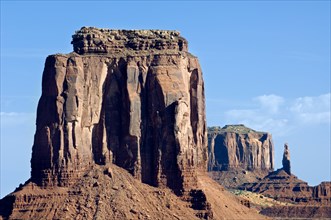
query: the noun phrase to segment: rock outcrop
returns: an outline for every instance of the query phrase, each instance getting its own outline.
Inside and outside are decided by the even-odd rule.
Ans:
[[[227,125],[222,128],[218,127],[213,127],[208,129],[208,155],[209,153],[208,168],[209,171],[225,171],[243,169],[241,170],[256,171],[260,171],[260,170],[268,172],[273,170],[274,166],[273,157],[274,159],[274,149],[271,134],[263,132],[258,132],[243,125]]]
[[[255,211],[241,205],[240,201],[207,176],[207,135],[205,113],[204,86],[201,69],[197,58],[187,52],[187,41],[175,31],[161,31],[157,30],[141,31],[111,30],[84,27],[73,35],[74,53],[51,55],[46,60],[42,85],[42,95],[38,104],[36,130],[32,152],[31,167],[31,179],[7,196],[0,200],[0,219],[194,219],[198,218],[211,219],[259,219],[264,218]]]
[[[331,182],[324,181],[318,185],[313,187],[312,190],[312,197],[316,199],[313,199],[323,204],[329,204],[331,207]],[[331,216],[331,213],[330,214]]]
[[[298,202],[306,200],[306,198],[311,197],[312,195],[311,191],[307,183],[299,179],[295,175],[290,175],[283,169],[279,169],[273,172],[272,172],[261,180],[257,182],[253,183],[246,183],[242,185],[239,189],[251,191],[256,193],[260,193],[266,196],[273,198],[277,198],[277,200],[285,202]]]
[[[331,213],[331,206],[275,206],[273,207],[269,207],[264,209],[260,212],[261,214],[269,216],[275,219],[317,219],[315,220],[322,219],[326,219],[324,220],[330,219]]]
[[[305,182],[301,180],[296,176],[292,174],[290,175],[283,169],[279,169],[273,172],[272,172],[261,180],[254,183],[246,183],[239,187],[238,188],[242,190],[246,190],[262,194],[271,198],[275,198],[279,201],[291,203],[295,204],[308,205],[324,205],[331,206],[331,182],[323,182],[316,186],[310,186]]]
[[[260,212],[271,217],[298,218],[323,218],[331,218],[331,182],[323,182],[316,186],[309,186],[306,182],[301,180],[290,171],[290,157],[288,144],[285,144],[283,158],[283,167],[275,171],[271,172],[262,179],[254,182],[247,182],[236,188],[249,191],[260,194],[267,197],[272,198],[280,202],[286,203],[286,206],[278,206],[265,208]],[[287,208],[288,204],[291,208]]]
[[[245,183],[238,187],[239,189],[251,191],[256,193],[260,193],[269,197],[276,198],[280,201],[293,203],[297,204],[322,205],[331,205],[331,182],[323,182],[316,186],[310,186],[305,182],[299,179],[298,177],[291,173],[290,166],[290,156],[289,147],[287,143],[285,143],[283,157],[282,161],[283,167],[275,171],[271,172],[262,179],[258,181]]]
[[[136,55],[141,55],[162,54],[178,54],[178,52],[188,52],[188,45],[187,40],[180,36],[180,33],[176,31],[154,30],[116,30],[92,28],[83,27],[83,28],[76,32],[72,41],[74,51],[79,54],[110,54],[119,56]]]
[[[105,165],[113,163],[127,170],[138,179],[153,186],[168,187],[179,194],[187,188],[195,188],[196,177],[195,170],[206,170],[207,152],[207,141],[204,96],[204,86],[201,69],[197,58],[188,53],[186,40],[176,31],[141,30],[111,30],[84,27],[73,35],[73,44],[75,53],[51,55],[46,60],[43,76],[42,93],[38,106],[37,117],[37,129],[35,134],[31,164],[31,180],[42,186],[68,186],[73,183],[93,164]]]
[[[290,159],[290,155],[289,148],[287,143],[285,143],[284,147],[284,151],[283,156],[282,163],[284,171],[288,174],[291,175],[291,170]]]

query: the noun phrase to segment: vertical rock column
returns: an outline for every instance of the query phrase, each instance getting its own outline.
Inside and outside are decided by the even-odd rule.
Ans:
[[[290,159],[290,155],[289,148],[287,143],[285,143],[284,147],[284,151],[283,156],[282,163],[284,171],[290,175],[291,175],[291,170]]]

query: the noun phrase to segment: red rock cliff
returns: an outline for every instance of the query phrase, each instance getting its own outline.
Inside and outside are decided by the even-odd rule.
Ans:
[[[73,44],[75,52],[63,55],[59,54],[49,56],[46,60],[42,85],[42,95],[39,101],[37,115],[37,127],[35,135],[31,163],[31,172],[32,180],[41,186],[69,186],[92,165],[113,163],[128,170],[133,176],[150,185],[168,187],[179,193],[187,188],[195,187],[197,169],[205,170],[207,161],[207,143],[204,86],[201,69],[197,58],[188,53],[186,40],[175,31],[143,30],[111,30],[84,27],[73,35]]]
[[[216,171],[236,169],[241,169],[253,171],[256,170],[269,171],[274,169],[274,150],[271,133],[258,132],[246,127],[243,125],[228,125],[222,128],[217,127],[209,128],[208,133],[208,144],[209,152],[208,171]]]

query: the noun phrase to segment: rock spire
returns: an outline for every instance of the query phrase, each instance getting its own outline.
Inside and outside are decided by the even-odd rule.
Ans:
[[[283,168],[286,173],[290,175],[291,175],[291,169],[290,160],[290,156],[289,147],[287,143],[285,143],[284,146],[284,150],[282,162]]]

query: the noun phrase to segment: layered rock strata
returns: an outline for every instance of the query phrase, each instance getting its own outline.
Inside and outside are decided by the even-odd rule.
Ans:
[[[262,179],[254,182],[248,182],[241,185],[238,188],[242,190],[246,190],[265,195],[265,196],[277,199],[279,201],[292,203],[294,204],[331,206],[331,182],[323,182],[316,186],[310,186],[305,182],[301,180],[296,176],[291,173],[290,164],[290,156],[289,147],[287,143],[285,143],[283,157],[282,161],[283,167],[275,171],[271,172]],[[331,212],[330,215],[331,218]]]
[[[274,148],[271,134],[263,132],[258,132],[243,125],[227,125],[222,128],[218,127],[213,127],[208,129],[208,155],[209,153],[208,168],[209,171],[222,171],[237,170],[260,171],[265,171],[267,172],[273,170],[274,166],[273,157],[274,159]]]
[[[310,186],[305,182],[301,180],[296,176],[291,173],[289,146],[285,143],[282,162],[283,167],[275,171],[271,172],[262,179],[245,183],[237,187],[238,189],[252,192],[260,194],[286,204],[287,205],[280,206],[262,207],[262,211],[259,213],[272,217],[295,218],[331,218],[331,182],[323,182],[316,186]]]
[[[108,219],[112,220],[125,219],[163,220],[194,219],[265,219],[254,210],[246,207],[239,203],[238,199],[225,190],[218,184],[214,182],[204,174],[198,175],[198,187],[203,191],[197,190],[191,190],[191,200],[189,203],[182,200],[173,194],[169,188],[158,188],[143,184],[138,180],[134,178],[125,170],[114,165],[110,164],[105,166],[95,165],[92,169],[88,171],[74,184],[68,187],[48,187],[45,189],[32,182],[26,184],[4,198],[0,200],[0,219],[94,219]]]
[[[331,182],[323,182],[316,186],[310,186],[305,182],[301,180],[296,176],[292,174],[290,175],[283,169],[279,169],[276,171],[272,172],[261,180],[253,183],[246,183],[238,187],[238,189],[251,191],[253,192],[262,194],[268,197],[274,198],[279,201],[291,203],[295,204],[308,205],[322,205],[331,206]],[[331,218],[331,212],[330,215]]]
[[[264,215],[269,216],[274,219],[326,219],[324,220],[330,219],[331,215],[331,206],[273,206],[275,207],[270,207],[263,209],[260,213]]]
[[[51,55],[46,60],[42,85],[42,95],[38,104],[36,129],[31,162],[31,180],[41,186],[68,186],[75,182],[92,164],[105,165],[113,163],[129,171],[134,177],[153,186],[168,187],[180,194],[187,189],[194,188],[196,181],[196,170],[205,170],[207,158],[207,141],[204,96],[204,86],[201,69],[197,58],[188,53],[186,40],[180,36],[179,32],[173,31],[145,30],[112,30],[83,27],[73,35],[74,53]]]
[[[89,53],[98,54],[116,54],[121,56],[130,54],[131,55],[142,55],[140,54],[148,55],[151,53],[164,53],[169,54],[171,53],[176,54],[179,52],[188,52],[188,42],[182,37],[178,31],[154,30],[120,30],[102,29],[83,27],[73,35],[72,43],[74,51],[79,54],[85,54]]]

